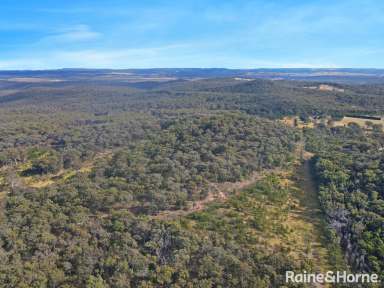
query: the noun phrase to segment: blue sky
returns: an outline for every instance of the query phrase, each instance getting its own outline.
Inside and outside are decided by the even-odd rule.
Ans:
[[[110,68],[189,67],[257,68],[262,67],[361,67],[384,68],[384,1],[378,0],[279,0],[241,1],[237,0],[173,1],[86,0],[50,1],[46,0],[20,1],[0,0],[0,69],[51,69],[67,67]]]

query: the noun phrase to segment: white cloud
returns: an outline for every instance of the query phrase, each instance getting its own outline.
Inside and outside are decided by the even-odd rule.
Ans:
[[[97,39],[101,37],[102,35],[101,33],[94,31],[88,26],[86,25],[78,25],[63,29],[53,34],[43,38],[40,42],[40,43],[61,42],[73,42],[88,41]]]
[[[164,66],[168,66],[166,60],[169,63],[173,63],[175,58],[179,58],[178,56],[188,49],[188,45],[180,44],[172,44],[156,47],[131,48],[127,49],[94,50],[57,51],[52,56],[52,60],[56,59],[61,62],[67,63],[66,67],[75,67],[79,66],[84,67],[132,67],[144,67],[158,66],[158,63],[163,63]]]

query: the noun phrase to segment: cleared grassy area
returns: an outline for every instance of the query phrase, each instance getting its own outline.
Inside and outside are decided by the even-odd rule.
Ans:
[[[36,188],[37,189],[46,187],[51,185],[55,183],[54,181],[49,178],[44,179],[37,179],[34,177],[23,177],[23,178],[25,185],[26,185],[32,188]]]
[[[358,125],[363,128],[367,128],[368,127],[367,123],[371,123],[375,124],[382,125],[384,124],[384,121],[382,120],[366,119],[351,117],[344,116],[342,120],[334,122],[333,126],[347,126],[352,123],[354,123]]]
[[[333,268],[330,260],[330,251],[327,245],[325,226],[316,194],[316,190],[311,178],[308,161],[303,164],[295,166],[291,171],[271,174],[262,179],[251,187],[245,189],[228,199],[223,203],[210,204],[205,210],[193,213],[186,218],[190,221],[187,225],[199,234],[199,230],[211,230],[228,234],[228,237],[242,237],[245,242],[256,249],[262,249],[270,253],[283,252],[310,271],[325,272]]]

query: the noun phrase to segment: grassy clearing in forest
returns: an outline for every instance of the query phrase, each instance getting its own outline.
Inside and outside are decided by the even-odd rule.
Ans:
[[[272,254],[278,251],[286,253],[293,259],[310,271],[325,272],[333,267],[329,260],[330,252],[327,243],[325,226],[317,198],[316,190],[312,181],[307,159],[303,164],[295,166],[292,171],[272,174],[260,180],[252,186],[243,190],[223,203],[210,204],[205,210],[194,213],[187,217],[194,223],[188,223],[188,227],[195,227],[198,234],[200,230],[208,230],[227,235],[228,239],[235,239],[257,249],[262,249]]]
[[[96,161],[103,159],[108,159],[112,154],[111,150],[106,150],[95,155],[92,160],[85,161],[81,167],[77,170],[71,169],[62,169],[55,173],[51,173],[40,175],[30,175],[26,176],[22,174],[32,168],[32,162],[28,161],[24,163],[19,164],[16,168],[17,173],[16,175],[21,181],[25,186],[32,188],[39,189],[47,187],[55,184],[59,182],[64,182],[73,177],[79,173],[90,173],[94,167]],[[0,185],[4,184],[5,178],[0,175]]]

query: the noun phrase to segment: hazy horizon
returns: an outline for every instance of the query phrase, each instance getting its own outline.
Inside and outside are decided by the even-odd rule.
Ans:
[[[126,68],[122,67],[121,68],[103,67],[97,67],[93,68],[87,67],[57,67],[59,68],[35,69],[0,69],[0,71],[9,72],[15,71],[13,72],[44,71],[48,71],[71,70],[110,70],[114,71],[121,70],[175,70],[179,69],[184,70],[192,69],[199,70],[240,70],[244,71],[261,70],[272,70],[270,71],[285,70],[287,71],[292,70],[322,70],[326,71],[355,70],[384,70],[384,68],[368,67],[313,67],[291,67],[287,68],[283,67],[266,67],[244,68],[238,68],[216,67],[146,67],[142,68],[130,67]]]

